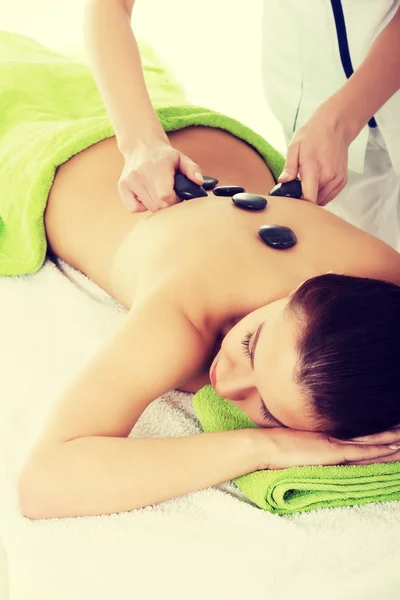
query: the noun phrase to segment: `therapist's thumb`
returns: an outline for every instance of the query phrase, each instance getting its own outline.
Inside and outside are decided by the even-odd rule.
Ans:
[[[299,169],[298,159],[299,155],[299,145],[295,144],[296,145],[289,146],[285,163],[281,174],[278,178],[278,181],[281,182],[291,181],[295,179],[298,175]]]

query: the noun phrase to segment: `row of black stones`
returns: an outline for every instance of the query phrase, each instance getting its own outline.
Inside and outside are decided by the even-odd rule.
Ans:
[[[201,186],[193,182],[180,172],[175,174],[174,183],[174,190],[177,195],[182,201],[207,196],[207,190],[213,190],[214,195],[219,196],[232,196],[232,202],[238,207],[247,210],[261,210],[265,209],[267,205],[267,201],[264,197],[257,194],[246,193],[244,188],[240,186],[217,186],[218,180],[212,177],[204,176],[204,184]],[[277,225],[264,225],[259,228],[258,233],[263,242],[271,248],[283,250],[292,247],[297,243],[297,239],[293,230],[285,226]],[[301,183],[298,178],[292,181],[276,185],[271,191],[269,195],[290,197],[295,198],[301,198],[302,192]]]

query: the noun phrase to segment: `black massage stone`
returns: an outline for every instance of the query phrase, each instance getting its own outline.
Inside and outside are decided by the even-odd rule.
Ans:
[[[285,226],[275,225],[262,225],[258,231],[258,234],[265,244],[274,249],[282,250],[287,249],[295,245],[297,241],[297,239],[293,231],[289,228]]]
[[[215,188],[215,187],[218,183],[218,179],[206,176],[203,177],[204,181],[202,187],[206,190],[211,190]]]
[[[242,187],[233,185],[231,186],[219,186],[215,187],[213,191],[214,195],[221,196],[232,196],[239,193],[245,192],[245,189]]]
[[[293,180],[288,182],[278,184],[270,191],[269,195],[274,196],[282,196],[296,198],[301,198],[302,194],[302,190],[301,181],[297,178]]]
[[[267,200],[262,196],[256,194],[246,193],[236,193],[232,198],[232,202],[240,208],[248,210],[263,210],[267,204]]]
[[[195,183],[188,178],[183,174],[179,172],[176,172],[174,178],[174,190],[178,197],[182,200],[190,200],[194,198],[207,196],[207,192],[203,187]]]

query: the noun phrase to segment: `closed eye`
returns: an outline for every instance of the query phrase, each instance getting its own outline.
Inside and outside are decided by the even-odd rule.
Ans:
[[[250,365],[251,363],[251,354],[249,348],[250,340],[254,332],[251,332],[247,333],[241,343],[244,347],[243,353],[249,358]]]
[[[278,427],[279,426],[272,417],[267,409],[264,404],[262,400],[261,401],[261,414],[263,418],[263,420],[272,425],[276,427]]]
[[[263,420],[267,423],[276,427],[288,427],[282,423],[278,423],[270,413],[266,407],[262,399],[261,400],[261,404],[260,409]],[[243,353],[248,357],[251,367],[252,359],[249,347],[251,338],[256,331],[251,331],[246,334],[241,342],[244,347]]]

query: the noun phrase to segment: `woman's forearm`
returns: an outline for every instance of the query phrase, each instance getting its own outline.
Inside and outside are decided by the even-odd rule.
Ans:
[[[145,82],[139,50],[130,22],[130,16],[122,0],[87,0],[85,6],[84,29],[85,43],[94,77],[114,128],[119,149],[126,156],[139,142],[150,143],[159,138],[168,143],[168,139],[153,108]]]
[[[30,518],[37,519],[106,514],[128,511],[164,501],[226,481],[259,469],[260,462],[258,436],[252,433],[258,430],[249,428],[238,430],[196,434],[182,437],[155,439],[104,437],[98,436],[78,438],[64,443],[49,452],[40,465],[30,468],[29,481],[22,481],[19,494],[21,511]]]

